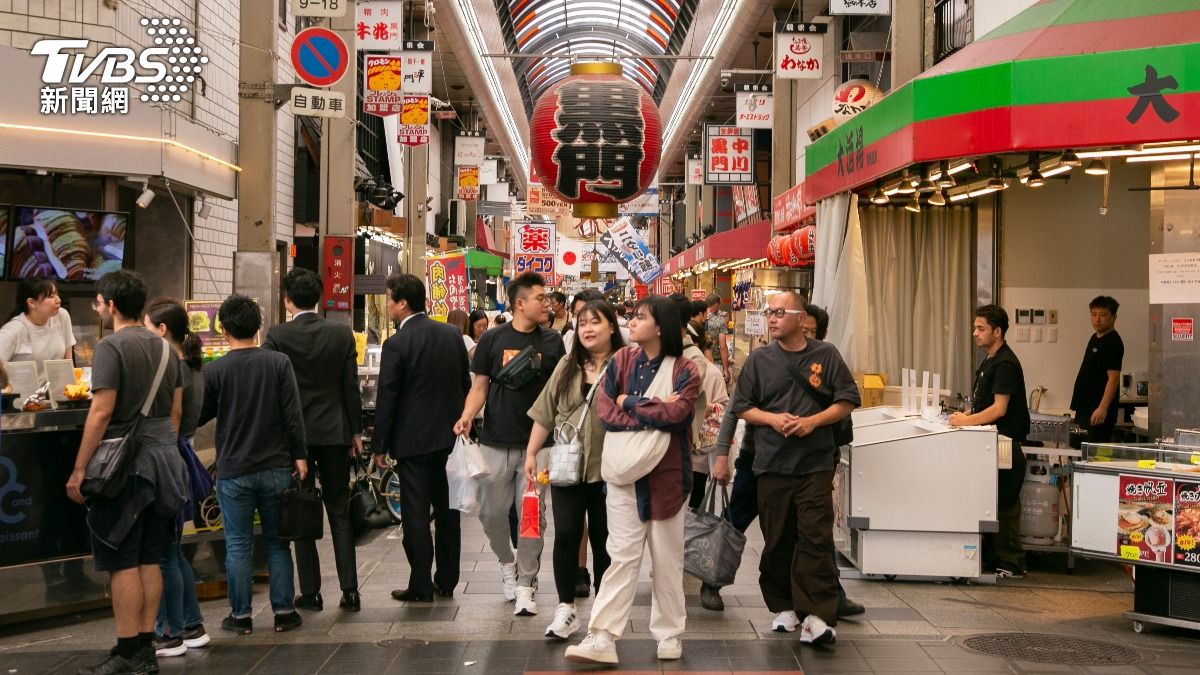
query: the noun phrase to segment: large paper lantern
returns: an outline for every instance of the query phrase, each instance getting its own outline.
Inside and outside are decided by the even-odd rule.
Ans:
[[[800,262],[791,266],[804,266],[811,265],[815,259],[815,236],[816,228],[810,225],[798,229],[792,232],[790,236],[792,243],[792,253],[795,260]]]
[[[841,123],[883,99],[884,93],[870,81],[865,79],[852,79],[842,84],[835,90],[833,104],[834,117]]]
[[[637,84],[622,77],[622,66],[615,63],[580,63],[572,65],[571,74],[540,97],[535,106],[531,120],[531,146],[533,167],[542,185],[561,199],[573,205],[573,215],[577,218],[616,218],[619,204],[633,200],[650,185],[657,171],[661,155],[662,127],[658,110],[650,94]]]
[[[781,266],[785,264],[781,253],[780,246],[782,237],[776,236],[769,241],[767,255],[768,260],[772,265]]]

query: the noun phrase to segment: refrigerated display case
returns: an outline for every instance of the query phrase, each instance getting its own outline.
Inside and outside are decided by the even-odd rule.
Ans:
[[[1073,516],[1071,545],[1074,555],[1125,562],[1134,566],[1134,610],[1122,614],[1132,621],[1134,630],[1141,633],[1146,623],[1200,630],[1200,446],[1161,444],[1083,444],[1084,459],[1074,464]]]

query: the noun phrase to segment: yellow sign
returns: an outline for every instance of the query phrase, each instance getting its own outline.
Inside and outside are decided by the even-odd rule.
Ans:
[[[1137,468],[1142,469],[1156,469],[1156,460],[1138,460],[1137,464]]]
[[[365,361],[367,344],[367,334],[355,332],[354,334],[357,358],[358,365],[365,365]]]
[[[1122,545],[1120,548],[1120,557],[1123,559],[1136,561],[1140,559],[1140,551],[1139,547]]]
[[[1200,453],[1192,453],[1190,456],[1190,463],[1194,465],[1200,465]]]

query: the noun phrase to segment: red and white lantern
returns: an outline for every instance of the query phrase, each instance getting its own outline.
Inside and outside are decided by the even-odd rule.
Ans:
[[[619,204],[635,199],[652,183],[661,158],[662,126],[658,110],[650,94],[637,84],[622,77],[622,66],[615,63],[579,63],[571,66],[571,76],[558,83],[540,97],[535,105],[531,121],[531,146],[533,167],[542,185],[561,199],[573,205],[573,215],[577,218],[616,218]]]
[[[795,230],[789,235],[792,243],[791,251],[793,256],[788,265],[795,267],[812,265],[815,260],[815,236],[816,228],[810,225]]]

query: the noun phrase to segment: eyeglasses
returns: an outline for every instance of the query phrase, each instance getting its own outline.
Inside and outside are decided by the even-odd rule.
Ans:
[[[775,309],[764,309],[760,311],[767,317],[782,318],[787,315],[797,315],[801,316],[806,315],[806,311],[802,310],[786,309],[779,308]]]

